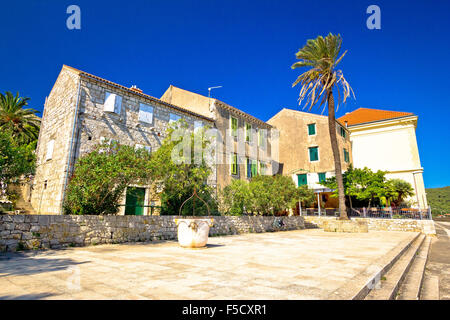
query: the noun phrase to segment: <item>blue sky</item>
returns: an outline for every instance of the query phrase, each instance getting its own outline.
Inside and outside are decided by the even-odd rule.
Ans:
[[[343,48],[349,50],[340,67],[356,93],[356,99],[339,108],[338,116],[360,107],[413,112],[419,116],[417,136],[426,187],[438,187],[450,185],[450,172],[449,168],[450,149],[444,141],[448,141],[450,112],[449,78],[450,36],[450,2],[446,0],[434,1],[236,1],[232,0],[186,1],[63,1],[59,0],[21,1],[2,2],[0,57],[0,91],[19,91],[21,95],[31,97],[31,107],[41,110],[46,96],[50,92],[63,63],[127,86],[135,84],[149,94],[159,98],[170,84],[206,95],[208,87],[220,85],[224,87],[213,91],[213,96],[266,121],[283,107],[297,108],[298,88],[290,88],[299,71],[289,69],[295,58],[295,53],[308,39],[331,32],[342,34]],[[81,9],[81,30],[69,30],[66,26],[66,7],[76,3]],[[381,9],[381,30],[366,29],[366,7],[376,3]]]

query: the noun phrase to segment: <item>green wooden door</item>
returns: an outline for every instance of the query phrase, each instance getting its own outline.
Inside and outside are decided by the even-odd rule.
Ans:
[[[128,215],[143,215],[144,211],[145,193],[145,188],[141,188],[129,187],[128,189],[127,187],[126,197],[126,201],[125,214]]]

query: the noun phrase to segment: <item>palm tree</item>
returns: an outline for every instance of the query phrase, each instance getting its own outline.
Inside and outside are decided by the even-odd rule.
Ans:
[[[293,84],[292,87],[301,84],[301,88],[299,96],[299,106],[305,98],[306,99],[303,109],[309,105],[309,111],[320,101],[319,107],[328,105],[328,116],[329,132],[334,159],[335,166],[335,170],[339,199],[340,219],[348,219],[346,210],[344,189],[340,155],[337,138],[335,111],[335,104],[333,90],[338,93],[338,105],[342,102],[344,103],[352,93],[354,98],[353,90],[345,79],[341,70],[336,70],[336,66],[342,59],[347,51],[346,51],[338,58],[342,43],[342,39],[340,35],[334,35],[330,33],[324,39],[321,35],[315,39],[308,40],[306,45],[296,53],[296,58],[300,60],[290,67],[294,69],[301,67],[309,67],[309,70],[301,74]]]
[[[29,98],[20,97],[18,92],[15,97],[11,92],[8,91],[4,93],[6,94],[0,93],[0,130],[11,132],[12,136],[22,142],[27,144],[34,141],[38,138],[40,124],[40,120],[37,116],[38,111],[33,109],[27,108],[23,108],[28,105]]]

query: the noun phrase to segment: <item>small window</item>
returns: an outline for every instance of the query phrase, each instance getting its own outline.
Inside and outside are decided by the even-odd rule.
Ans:
[[[315,135],[316,133],[316,127],[315,123],[311,123],[313,124],[308,124],[308,135]]]
[[[47,148],[45,161],[50,160],[52,159],[54,147],[55,140],[50,140],[47,144]]]
[[[246,123],[245,130],[246,130],[245,134],[246,140],[246,142],[252,142],[252,125],[250,123]]]
[[[346,148],[343,149],[344,155],[344,161],[348,163],[350,161],[349,154],[349,153]]]
[[[258,132],[258,143],[260,147],[264,148],[266,146],[266,142],[267,138],[266,133],[267,131],[264,129],[259,129]]]
[[[231,135],[233,136],[237,136],[238,124],[238,119],[233,117],[231,117],[230,120],[230,127]]]
[[[170,113],[169,116],[169,123],[173,123],[181,119],[181,115],[180,117],[179,115]]]
[[[309,157],[310,161],[317,161],[319,160],[318,147],[310,147],[309,150]]]
[[[120,114],[121,110],[122,102],[122,97],[113,93],[109,92],[106,92],[105,94],[104,111],[113,113]]]
[[[322,173],[318,173],[319,182],[325,182],[326,180],[326,173],[324,172]]]
[[[231,174],[234,175],[238,175],[238,164],[237,153],[236,155],[235,153],[231,155]]]
[[[256,160],[254,160],[247,158],[246,165],[247,178],[251,178],[256,176],[257,174],[257,164]]]
[[[150,124],[154,123],[153,122],[153,107],[142,103],[140,103],[139,116],[139,120],[140,122],[144,122]]]
[[[346,130],[342,127],[340,127],[340,135],[345,138],[346,138]]]
[[[307,174],[299,174],[297,175],[298,181],[298,186],[307,185]]]

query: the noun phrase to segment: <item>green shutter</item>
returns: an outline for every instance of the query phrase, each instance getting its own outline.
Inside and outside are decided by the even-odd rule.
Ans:
[[[306,185],[307,183],[307,174],[299,174],[297,175],[298,179],[298,186]]]
[[[324,182],[326,179],[326,173],[318,173],[319,182]]]
[[[237,175],[238,173],[237,155],[238,154],[232,154],[231,172],[232,175]]]
[[[309,153],[310,161],[317,161],[318,159],[318,147],[310,147],[309,149]]]
[[[251,163],[251,176],[253,177],[257,175],[257,164],[256,160],[252,160]]]
[[[247,142],[251,142],[252,140],[251,131],[252,127],[251,124],[247,123],[246,124],[246,140]]]
[[[346,148],[342,149],[344,150],[344,160],[345,162],[349,162],[349,153]]]
[[[238,123],[238,119],[237,118],[231,117],[231,132],[232,136],[237,136]]]
[[[308,134],[311,135],[315,135],[316,131],[315,129],[315,125],[314,123],[312,124],[308,124]]]

